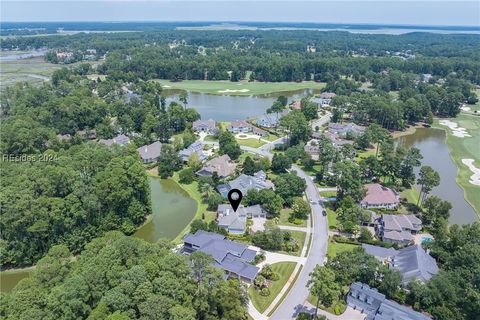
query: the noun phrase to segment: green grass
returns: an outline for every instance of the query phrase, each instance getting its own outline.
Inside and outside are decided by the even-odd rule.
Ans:
[[[407,201],[408,202],[416,205],[419,197],[419,190],[414,186],[413,186],[409,189],[407,189],[401,192],[401,197],[406,199]]]
[[[331,208],[326,207],[327,217],[327,218],[329,229],[336,229],[338,224],[337,215]]]
[[[269,136],[262,138],[271,142],[272,142],[280,138],[280,136],[272,134],[267,135]]]
[[[164,89],[177,89],[195,92],[224,95],[244,95],[242,96],[268,94],[278,92],[284,92],[308,89],[315,89],[319,90],[325,87],[325,83],[319,83],[310,81],[306,82],[255,82],[241,81],[237,82],[223,81],[188,80],[186,80],[179,82],[172,82],[168,80],[154,80],[160,82]],[[225,90],[232,90],[229,92],[225,92]]]
[[[329,258],[333,258],[334,257],[338,254],[344,252],[351,251],[357,247],[359,246],[357,245],[350,244],[344,243],[337,243],[333,242],[331,236],[329,239],[328,250],[327,254]]]
[[[40,84],[46,80],[33,77],[32,75],[41,76],[50,78],[53,72],[64,67],[72,67],[78,65],[79,63],[70,64],[68,65],[54,64],[47,62],[41,57],[34,57],[36,58],[23,59],[11,61],[0,61],[0,70],[1,68],[0,76],[1,88],[12,85],[16,83],[25,81],[29,83]],[[86,63],[92,63],[91,61]]]
[[[321,197],[329,198],[334,197],[336,197],[337,193],[337,191],[321,191],[319,192]]]
[[[278,307],[285,299],[291,290],[293,286],[297,280],[303,268],[303,264],[302,266],[301,264],[294,278],[290,284],[286,291],[277,303],[271,310],[268,314],[269,317],[273,314]]]
[[[249,147],[256,148],[260,147],[265,144],[265,142],[257,139],[250,138],[248,139],[236,139],[237,143],[243,146],[247,146]]]
[[[272,282],[269,288],[270,290],[270,295],[265,297],[260,295],[255,289],[253,285],[249,287],[248,292],[250,298],[253,304],[257,310],[261,313],[265,311],[276,297],[287,282],[291,275],[295,267],[296,263],[294,262],[279,262],[271,265],[273,271],[279,275],[279,280]]]
[[[215,136],[212,135],[208,135],[203,139],[206,141],[218,141],[217,137],[216,139]]]
[[[464,127],[472,137],[459,138],[452,135],[450,129],[444,126],[438,125],[437,119],[434,125],[447,131],[446,142],[450,151],[450,155],[458,169],[456,179],[457,183],[461,186],[464,191],[465,198],[474,208],[478,215],[480,215],[480,197],[478,196],[480,193],[480,186],[473,185],[469,181],[473,173],[466,165],[462,163],[462,159],[474,159],[474,165],[476,168],[480,168],[480,117],[472,115],[462,114],[451,120],[457,123],[459,127]]]
[[[300,227],[306,227],[307,225],[307,220],[302,220],[301,219],[302,223],[297,225],[292,222],[289,222],[289,218],[292,211],[292,209],[286,208],[281,210],[279,218],[279,225],[293,226]]]
[[[208,205],[202,202],[202,196],[198,190],[198,183],[199,182],[195,181],[190,184],[186,185],[179,182],[179,176],[177,171],[171,179],[178,183],[180,187],[186,191],[192,199],[194,199],[197,203],[197,210],[192,220],[201,219],[202,217],[202,213],[205,213],[205,219],[207,222],[211,221],[215,219],[216,213],[207,210]],[[185,234],[188,233],[190,226],[190,222],[177,236],[172,242],[176,244],[181,242]]]
[[[300,256],[301,253],[303,248],[306,237],[306,232],[300,231],[296,231],[288,230],[291,234],[294,239],[297,240],[298,246],[298,250],[296,251],[289,252],[283,251],[279,251],[279,253],[287,254],[289,255]]]

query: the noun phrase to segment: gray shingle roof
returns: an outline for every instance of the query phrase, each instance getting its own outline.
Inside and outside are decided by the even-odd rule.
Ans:
[[[152,161],[156,159],[160,156],[162,144],[158,141],[155,142],[151,144],[142,146],[138,148],[137,147],[138,154],[139,153],[141,158],[145,161]]]
[[[435,259],[428,254],[420,245],[414,245],[398,250],[391,248],[387,249],[382,247],[365,244],[362,244],[362,248],[369,254],[374,256],[382,262],[386,261],[389,263],[390,267],[396,269],[402,273],[402,283],[405,285],[411,281],[417,279],[425,283],[438,273],[438,267]]]
[[[182,150],[178,153],[184,162],[188,161],[189,158],[191,154],[195,152],[198,154],[199,158],[201,161],[205,160],[207,156],[206,155],[203,151],[203,145],[201,141],[196,141],[189,146],[189,147]]]
[[[198,120],[193,122],[192,125],[192,129],[195,130],[204,129],[204,128],[208,130],[215,130],[216,126],[216,122],[214,120],[210,119],[208,120]]]
[[[229,156],[226,154],[215,158],[207,162],[203,168],[197,172],[197,175],[204,176],[211,176],[215,171],[219,177],[225,177],[229,176],[235,172],[236,164],[232,162]]]
[[[189,234],[184,238],[184,243],[188,243],[198,247],[198,251],[200,251],[210,255],[215,259],[215,265],[227,271],[233,272],[242,277],[253,280],[258,272],[259,268],[248,263],[254,260],[256,253],[254,250],[248,249],[246,245],[225,239],[225,236],[200,230],[193,234]]]
[[[109,146],[113,145],[114,143],[120,145],[120,146],[124,146],[128,144],[130,141],[129,137],[128,137],[125,135],[121,134],[111,139],[101,139],[100,138],[99,143]]]
[[[392,267],[400,271],[403,276],[403,283],[406,284],[412,280],[417,279],[423,282],[429,281],[432,277],[438,273],[438,267],[435,259],[428,254],[420,245],[414,245],[399,250],[394,256],[391,263]]]
[[[348,305],[353,308],[367,314],[367,320],[428,320],[430,318],[405,306],[403,306],[391,300],[386,299],[385,295],[379,293],[376,289],[372,288],[365,284],[356,282],[351,285],[347,300]]]
[[[224,196],[226,197],[229,190],[234,189],[238,189],[245,195],[247,194],[248,190],[253,189],[261,190],[262,189],[270,189],[274,187],[273,183],[269,180],[266,179],[266,175],[262,172],[258,172],[253,175],[255,176],[250,176],[242,174],[237,178],[228,182],[227,184],[217,186],[217,190]]]

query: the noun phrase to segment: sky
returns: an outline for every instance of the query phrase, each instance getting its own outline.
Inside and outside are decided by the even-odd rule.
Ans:
[[[56,0],[52,1],[36,0],[1,0],[1,21],[158,21],[239,21],[340,23],[422,25],[465,26],[480,26],[480,0],[472,1],[441,1],[425,0],[421,1],[405,0],[376,0],[372,1],[352,0],[325,1],[321,0],[299,1],[285,0],[281,1],[227,0],[206,1],[202,0],[99,0]]]

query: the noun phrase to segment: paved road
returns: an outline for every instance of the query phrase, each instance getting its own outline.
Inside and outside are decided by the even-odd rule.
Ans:
[[[282,320],[295,319],[298,314],[302,309],[305,302],[308,297],[309,293],[307,286],[309,275],[317,264],[323,264],[327,253],[328,233],[328,224],[326,218],[322,214],[324,208],[320,200],[320,196],[317,188],[309,175],[294,164],[292,168],[297,174],[301,178],[305,179],[307,185],[306,194],[309,201],[313,201],[316,205],[312,205],[312,218],[313,223],[311,247],[305,261],[304,266],[297,280],[286,297],[270,318],[273,320]],[[258,154],[270,159],[274,156],[269,152],[276,143],[280,143],[283,138],[281,138],[276,141],[265,145],[257,149],[245,146],[241,146],[242,150]],[[218,144],[214,142],[203,142],[210,144]]]
[[[296,282],[280,306],[276,310],[270,319],[275,320],[281,320],[294,319],[302,309],[306,299],[308,298],[309,292],[307,286],[309,275],[317,264],[323,264],[327,253],[328,231],[326,218],[322,214],[323,206],[318,204],[320,200],[320,196],[314,183],[308,175],[295,165],[291,168],[296,171],[298,176],[304,178],[307,184],[306,195],[308,199],[313,201],[317,204],[312,205],[313,219],[312,242],[311,247],[303,268]]]

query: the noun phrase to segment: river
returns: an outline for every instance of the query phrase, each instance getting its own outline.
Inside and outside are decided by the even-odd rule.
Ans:
[[[188,92],[188,107],[195,108],[200,114],[202,119],[212,119],[218,121],[228,121],[239,120],[261,115],[271,106],[278,96],[283,95],[287,97],[290,102],[306,95],[319,92],[318,90],[314,90],[306,89],[307,90],[290,91],[270,94],[266,95],[250,96],[218,95],[204,93]],[[173,101],[179,102],[179,90],[163,90],[167,97],[166,99],[167,105]]]
[[[450,156],[448,147],[445,141],[445,131],[440,129],[430,128],[418,128],[414,134],[403,136],[398,138],[398,143],[408,148],[413,147],[418,148],[423,156],[422,165],[426,165],[430,166],[439,173],[441,181],[439,186],[432,190],[431,195],[435,195],[445,200],[448,200],[452,205],[451,215],[449,220],[450,224],[466,224],[479,220],[473,208],[464,198],[464,191],[456,182],[457,168]],[[418,177],[418,168],[416,171]]]

